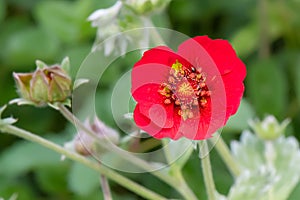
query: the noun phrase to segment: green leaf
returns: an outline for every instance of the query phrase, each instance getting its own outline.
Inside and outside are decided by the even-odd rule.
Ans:
[[[22,141],[15,144],[3,151],[0,157],[0,167],[1,165],[0,175],[5,176],[14,177],[24,173],[39,166],[44,165],[48,165],[52,164],[56,162],[60,162],[60,155],[45,148],[36,144],[25,141]]]
[[[42,27],[53,35],[54,35],[62,41],[67,43],[74,44],[74,42],[78,42],[84,37],[90,37],[94,31],[89,25],[89,23],[86,19],[93,9],[94,9],[92,1],[77,1],[73,2],[67,1],[54,1],[43,1],[38,4],[34,12],[38,22],[40,23]]]
[[[56,163],[52,163],[51,165],[41,166],[35,171],[36,175],[36,181],[37,181],[40,188],[44,191],[48,193],[59,195],[60,194],[64,194],[67,190],[68,192],[67,183],[67,179],[66,174],[67,174],[69,170],[68,163],[66,162],[58,162]]]
[[[231,132],[235,131],[236,132],[240,132],[248,128],[248,121],[254,117],[255,116],[255,112],[252,107],[246,99],[242,99],[240,106],[236,114],[229,118],[229,119],[226,125],[223,129],[223,131],[227,132]]]
[[[256,23],[253,23],[246,26],[241,29],[235,34],[231,40],[232,45],[236,51],[239,56],[246,56],[253,52],[258,46],[259,42],[258,37],[259,31],[258,27]]]
[[[4,1],[5,0],[0,0],[0,22],[1,24],[5,16],[6,12],[6,5]]]
[[[43,1],[41,0],[25,0],[27,1],[19,0],[11,0],[7,1],[9,5],[23,11],[23,10],[28,12],[29,11],[38,3],[36,2]]]
[[[286,109],[287,102],[288,92],[287,82],[285,74],[277,63],[274,57],[273,59],[267,60],[257,62],[248,67],[248,74],[247,78],[246,87],[248,90],[250,101],[253,105],[259,116],[263,117],[265,113],[275,115],[278,119],[282,119],[282,116],[284,116]]]
[[[99,188],[100,180],[100,174],[99,174],[91,169],[83,165],[75,162],[70,171],[69,177],[68,179],[69,187],[72,191],[78,195],[85,196],[86,196],[93,192],[97,189]]]
[[[59,44],[57,40],[51,36],[46,32],[37,28],[28,28],[18,32],[13,32],[6,42],[6,51],[3,56],[4,56],[4,60],[7,65],[17,66],[32,65],[36,59],[45,60],[53,60],[59,51]]]
[[[76,26],[75,19],[74,4],[74,2],[60,1],[44,1],[39,3],[36,7],[35,13],[38,21],[44,28],[52,34],[56,36],[61,40],[65,42],[75,42],[79,37],[79,27]]]
[[[299,103],[300,105],[300,60],[298,56],[297,59],[297,60],[295,64],[296,66],[294,68],[294,77],[293,81],[294,79],[295,89],[296,95]]]
[[[23,181],[20,180],[16,181],[3,179],[1,176],[0,189],[0,195],[1,193],[0,200],[2,196],[5,200],[10,200],[11,197],[14,197],[14,195],[18,195],[19,199],[18,197],[17,200],[30,200],[34,199],[34,195],[28,183],[28,182]]]
[[[298,182],[298,184],[292,192],[289,198],[291,200],[298,199],[300,195],[300,185]]]

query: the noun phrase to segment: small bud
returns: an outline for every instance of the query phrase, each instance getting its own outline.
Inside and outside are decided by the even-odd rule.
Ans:
[[[250,121],[249,124],[257,135],[259,137],[264,140],[273,140],[283,135],[286,128],[290,121],[289,119],[284,120],[280,125],[279,123],[274,116],[268,116],[262,121],[257,120],[253,121]]]
[[[76,152],[80,154],[85,156],[89,156],[93,154],[99,155],[100,154],[106,152],[106,149],[102,148],[93,137],[86,133],[82,131],[79,131],[74,140],[74,147]],[[100,121],[96,116],[92,122],[88,118],[84,123],[85,126],[96,134],[96,136],[100,142],[104,142],[105,143],[109,142],[113,144],[118,144],[119,140],[119,136],[118,132],[111,128],[107,126],[101,121]]]
[[[34,103],[35,105],[42,106],[48,103],[60,102],[64,102],[71,94],[71,79],[66,71],[57,65],[51,66],[50,67],[46,65],[40,61],[37,61],[37,68],[34,72],[30,73],[12,73],[15,80],[20,96],[24,99]]]
[[[171,0],[127,0],[126,3],[130,8],[138,14],[143,15],[148,15],[160,11],[168,5]]]

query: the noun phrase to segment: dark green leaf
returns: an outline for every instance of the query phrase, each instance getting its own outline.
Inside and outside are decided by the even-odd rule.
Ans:
[[[52,165],[60,162],[60,155],[48,149],[37,144],[26,141],[23,141],[16,143],[1,153],[0,158],[0,175],[9,177],[13,177],[18,176],[32,169],[42,166]],[[62,143],[66,136],[64,135],[60,135],[49,139],[52,141]]]
[[[229,118],[229,119],[226,125],[223,129],[223,131],[229,132],[233,131],[237,132],[241,132],[243,130],[248,128],[248,121],[254,117],[255,113],[252,107],[246,99],[242,99],[240,106],[236,114]]]
[[[59,197],[59,194],[63,195],[68,189],[67,188],[67,179],[66,174],[67,174],[69,170],[68,163],[66,162],[53,162],[52,164],[44,166],[39,167],[36,171],[36,177],[39,187],[43,189],[44,192],[55,194]]]
[[[82,196],[86,196],[93,192],[98,188],[99,188],[100,182],[100,174],[99,174],[91,169],[78,163],[74,163],[74,164],[71,169],[68,180],[70,189],[78,195]]]
[[[297,62],[295,64],[296,66],[294,68],[294,78],[293,76],[295,83],[294,83],[295,85],[295,89],[296,95],[299,103],[300,105],[300,60],[298,56]]]
[[[287,94],[287,82],[286,77],[282,70],[275,60],[272,60],[266,60],[257,62],[253,64],[248,67],[248,72],[246,86],[249,97],[255,109],[261,118],[266,114],[271,114],[275,115],[279,120],[284,116],[286,109],[288,92]]]
[[[4,55],[4,59],[6,64],[16,66],[25,66],[32,65],[36,59],[47,61],[48,60],[54,60],[54,58],[57,54],[59,49],[59,44],[57,40],[49,35],[48,33],[42,30],[35,28],[27,28],[27,29],[11,34],[6,43],[6,51]]]
[[[6,5],[4,1],[5,0],[0,0],[0,24],[2,22],[5,16],[6,12]]]
[[[239,56],[247,56],[254,51],[257,47],[259,43],[259,41],[257,36],[259,32],[259,30],[257,24],[253,23],[244,27],[235,33],[232,39],[231,38],[231,42],[234,48]]]
[[[38,21],[43,28],[60,39],[61,41],[72,44],[81,40],[82,38],[91,36],[91,34],[94,34],[94,30],[90,27],[90,23],[86,19],[93,10],[94,9],[92,1],[79,1],[75,2],[65,1],[50,1],[44,1],[38,4],[35,10],[35,14]]]

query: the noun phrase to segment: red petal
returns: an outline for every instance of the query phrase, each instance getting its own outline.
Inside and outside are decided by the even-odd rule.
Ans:
[[[173,50],[165,46],[159,46],[152,49],[145,51],[142,57],[134,66],[134,68],[139,67],[140,65],[152,63],[162,64],[170,67],[176,60],[178,56]]]
[[[160,84],[148,83],[149,84],[142,85],[134,90],[132,90],[132,95],[134,99],[138,102],[148,103],[155,104],[159,104],[163,103],[164,98],[163,97],[159,92],[160,88]]]
[[[156,84],[147,84],[135,90],[132,95],[133,95],[134,99],[138,102],[140,112],[148,118],[152,120],[157,126],[165,128],[169,128],[173,126],[173,104],[167,105],[163,104],[164,99],[162,95],[160,95],[158,91],[160,86]]]
[[[135,121],[137,126],[141,129],[145,131],[155,138],[159,138],[170,137],[168,130],[167,132],[163,131],[164,129],[156,125],[148,118],[141,113],[140,110],[139,104],[137,104],[134,111],[134,121]]]
[[[245,66],[237,56],[230,44],[224,40],[213,40],[205,36],[190,39],[182,43],[178,49],[178,55],[170,49],[166,47],[158,47],[145,52],[141,60],[136,63],[132,72],[132,92],[133,96],[138,103],[134,112],[134,119],[139,127],[147,132],[155,138],[161,138],[168,137],[172,139],[177,139],[181,137],[185,137],[194,140],[199,140],[209,138],[214,132],[225,124],[231,114],[235,113],[240,103],[244,90],[243,80],[246,74],[246,70]],[[199,115],[191,119],[184,120],[178,114],[178,108],[174,109],[173,104],[167,106],[163,103],[164,97],[158,93],[161,83],[166,82],[170,68],[176,60],[185,65],[190,65],[190,63],[200,71],[200,67],[207,77],[206,83],[211,93],[205,108],[199,109]]]
[[[214,40],[211,39],[206,36],[197,36],[199,37],[192,38],[184,42],[180,45],[178,49],[178,53],[190,62],[195,66],[202,67],[209,70],[212,70],[208,68],[217,67],[218,70],[222,75],[231,72],[235,67],[237,62],[241,62],[237,56],[234,50],[230,44],[227,40],[218,39]],[[210,62],[213,61],[214,63]]]
[[[234,79],[234,75],[229,74],[229,75],[224,76],[223,78],[225,85],[226,94],[227,104],[227,115],[230,115],[228,116],[235,114],[240,104],[240,102],[242,98],[244,90],[244,86],[243,82],[239,81],[231,81]]]
[[[217,66],[209,52],[207,51],[206,47],[209,46],[210,39],[206,41],[206,37],[199,37],[204,39],[204,46],[196,40],[194,38],[187,40],[181,44],[178,48],[178,54],[180,55],[189,62],[197,69],[200,71],[200,68],[209,76],[221,75],[219,70]]]
[[[166,47],[162,47],[157,47],[149,50],[145,52],[143,56],[134,66],[132,72],[132,92],[143,85],[151,83],[161,84],[167,80],[171,67],[177,60],[183,64],[189,65],[186,61],[181,57],[170,49]]]

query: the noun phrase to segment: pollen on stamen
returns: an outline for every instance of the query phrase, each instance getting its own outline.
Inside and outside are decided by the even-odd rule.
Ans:
[[[208,89],[206,82],[206,75],[199,66],[196,70],[196,68],[192,66],[185,66],[177,60],[171,67],[168,77],[166,77],[166,82],[162,83],[159,93],[164,96],[163,104],[168,105],[172,104],[178,108],[178,114],[183,118],[181,119],[186,120],[195,116],[195,113],[198,113],[196,109],[202,109],[206,107],[207,103],[207,98],[210,98],[211,93]]]
[[[201,106],[205,106],[207,104],[207,100],[204,98],[203,97],[200,101]]]
[[[176,99],[178,100],[175,100],[175,105],[180,105],[180,100]]]
[[[171,100],[169,99],[165,99],[164,102],[164,104],[169,105],[167,104],[171,104]]]

